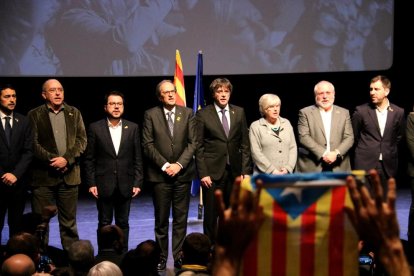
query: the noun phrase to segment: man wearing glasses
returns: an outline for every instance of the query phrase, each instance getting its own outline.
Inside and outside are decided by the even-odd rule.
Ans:
[[[149,161],[146,172],[146,180],[153,184],[153,197],[155,217],[155,238],[161,249],[161,256],[158,266],[159,271],[165,270],[168,257],[168,241],[170,209],[172,205],[173,224],[172,235],[172,252],[174,260],[174,267],[180,270],[182,262],[180,252],[186,234],[191,182],[195,173],[193,157],[196,148],[195,139],[195,122],[192,109],[176,105],[176,88],[170,80],[163,80],[156,86],[156,95],[161,104],[146,111],[144,115],[143,132],[143,142],[144,152]]]
[[[85,169],[86,181],[89,187],[89,192],[97,199],[98,217],[98,230],[107,225],[111,225],[114,217],[115,223],[122,231],[124,235],[123,246],[124,253],[128,250],[129,226],[129,221],[130,207],[132,198],[137,196],[141,190],[143,181],[141,150],[139,128],[137,124],[122,118],[124,111],[124,94],[118,91],[111,91],[106,94],[104,100],[104,109],[107,117],[91,124],[88,130],[88,144],[85,157]],[[101,240],[98,234],[98,244],[99,250],[103,250]]]
[[[43,84],[42,91],[42,96],[46,103],[32,110],[27,114],[31,121],[34,133],[34,151],[32,184],[32,209],[34,213],[40,214],[45,206],[50,205],[57,205],[58,211],[58,217],[61,241],[63,249],[67,251],[73,242],[79,240],[77,228],[76,217],[78,194],[78,186],[81,182],[80,171],[80,158],[86,147],[87,141],[86,133],[81,113],[78,109],[65,103],[64,100],[64,90],[61,83],[55,79],[49,79]],[[48,237],[45,238],[47,243]]]

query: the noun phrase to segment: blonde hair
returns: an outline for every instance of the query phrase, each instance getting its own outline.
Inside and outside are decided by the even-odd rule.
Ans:
[[[87,276],[123,276],[123,274],[121,270],[116,264],[109,261],[102,261],[91,268],[88,273]]]
[[[263,116],[264,116],[266,110],[269,106],[274,105],[281,104],[281,100],[280,99],[277,95],[268,93],[263,95],[262,95],[259,100],[259,111],[262,117]]]

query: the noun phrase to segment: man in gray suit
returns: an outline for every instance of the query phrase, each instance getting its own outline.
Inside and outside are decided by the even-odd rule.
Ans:
[[[323,80],[317,83],[314,88],[315,98],[316,104],[304,108],[299,111],[298,127],[299,143],[300,143],[297,170],[300,172],[341,171],[351,171],[350,159],[348,152],[353,145],[354,137],[349,111],[334,104],[335,94],[335,89],[332,83]]]
[[[58,217],[62,248],[67,251],[73,242],[79,240],[76,221],[76,216],[78,196],[78,187],[81,182],[80,169],[80,158],[86,147],[87,141],[86,133],[82,117],[80,111],[75,107],[68,105],[64,102],[64,90],[62,85],[57,79],[49,79],[43,84],[42,95],[46,103],[29,111],[28,115],[32,124],[34,135],[34,153],[32,183],[32,209],[34,213],[41,214],[45,206],[50,205],[57,205],[58,209]]]
[[[104,100],[104,109],[107,117],[91,124],[88,131],[88,144],[85,157],[85,171],[86,181],[89,187],[89,192],[97,199],[98,217],[98,233],[100,228],[112,224],[114,215],[116,225],[123,230],[124,238],[123,251],[128,251],[129,225],[129,221],[130,207],[132,198],[137,196],[141,190],[143,182],[143,175],[140,138],[138,125],[122,118],[124,111],[124,94],[118,91],[111,91],[106,94]],[[101,242],[98,234],[98,245],[101,247]]]
[[[229,207],[230,199],[230,195],[232,191],[233,183],[236,177],[248,175],[252,173],[252,168],[250,146],[247,122],[243,108],[229,103],[233,87],[229,80],[225,78],[216,78],[210,85],[210,91],[215,103],[211,104],[200,110],[196,113],[197,135],[197,145],[196,158],[198,173],[201,180],[204,206],[204,215],[203,228],[204,232],[214,245],[216,238],[216,230],[218,213],[216,208],[215,191],[219,189],[223,192],[223,196],[226,207]]]
[[[165,270],[168,256],[168,236],[170,209],[172,205],[173,226],[172,233],[172,251],[175,268],[181,268],[182,261],[180,253],[186,234],[191,182],[195,173],[193,157],[196,148],[195,131],[195,121],[192,109],[176,105],[176,88],[170,80],[163,80],[156,86],[156,96],[162,104],[146,111],[144,115],[143,132],[143,141],[144,153],[148,160],[146,171],[146,180],[153,184],[153,198],[155,217],[155,238],[161,249],[161,255],[158,267],[159,271]]]

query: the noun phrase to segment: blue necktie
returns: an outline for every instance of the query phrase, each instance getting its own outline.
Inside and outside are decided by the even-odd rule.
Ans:
[[[10,116],[6,116],[5,119],[5,132],[6,138],[8,145],[10,145],[11,135],[11,126],[10,121],[11,117]]]

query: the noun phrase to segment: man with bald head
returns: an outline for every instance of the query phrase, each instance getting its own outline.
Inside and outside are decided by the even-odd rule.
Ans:
[[[354,137],[349,111],[334,104],[335,96],[335,90],[334,86],[331,82],[323,80],[317,83],[314,88],[315,100],[315,104],[304,108],[299,111],[298,127],[299,143],[300,143],[297,170],[301,172],[340,171],[350,171],[351,167],[348,152],[353,145]]]
[[[87,139],[84,123],[80,111],[76,108],[65,103],[64,98],[65,93],[62,85],[57,79],[49,79],[43,85],[41,96],[45,99],[45,104],[31,110],[28,114],[32,124],[34,135],[34,151],[32,189],[32,209],[34,213],[40,214],[45,206],[50,205],[56,205],[58,208],[58,217],[61,241],[63,249],[67,251],[72,243],[79,240],[76,221],[76,215],[78,195],[78,187],[81,182],[80,171],[80,158],[86,147]]]
[[[1,273],[2,276],[30,276],[34,274],[35,272],[35,265],[31,258],[24,254],[15,254],[4,261],[2,266]]]

